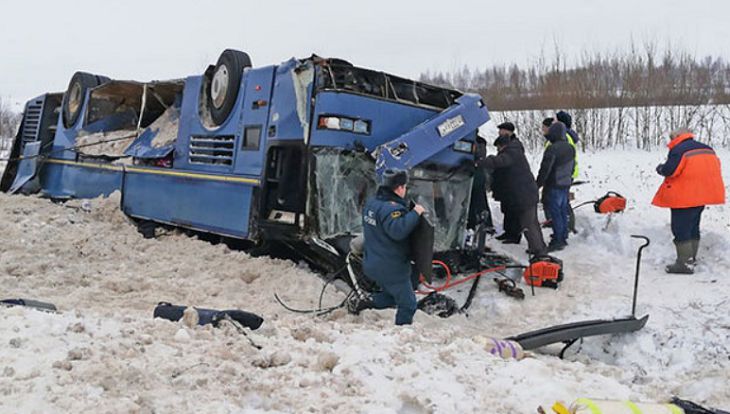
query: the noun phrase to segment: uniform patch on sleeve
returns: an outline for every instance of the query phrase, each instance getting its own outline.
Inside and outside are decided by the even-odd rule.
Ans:
[[[396,210],[391,213],[391,217],[395,219],[401,217],[402,213],[401,211]]]

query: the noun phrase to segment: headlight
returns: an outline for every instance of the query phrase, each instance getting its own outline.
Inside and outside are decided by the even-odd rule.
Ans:
[[[337,116],[332,116],[329,115],[325,116],[319,116],[318,129],[325,129],[347,131],[365,135],[370,135],[371,131],[370,126],[370,121],[364,120],[356,120],[352,118]]]

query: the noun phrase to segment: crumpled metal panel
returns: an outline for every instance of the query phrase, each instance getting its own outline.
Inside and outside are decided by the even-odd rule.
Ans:
[[[41,146],[41,141],[34,141],[25,143],[21,160],[20,160],[15,179],[10,188],[8,193],[12,194],[16,192],[35,177],[38,169],[38,158]]]
[[[378,148],[377,171],[379,175],[387,168],[396,168],[408,170],[431,158],[436,154],[452,145],[457,141],[474,133],[479,127],[490,119],[487,109],[483,104],[479,95],[471,94],[465,94],[457,99],[455,104],[424,122],[414,127],[409,131],[382,145]]]
[[[148,159],[163,158],[169,154],[175,147],[178,134],[178,130],[180,113],[179,102],[175,103],[179,106],[171,106],[157,120],[142,132],[139,136],[124,152],[124,154],[138,158]]]
[[[374,161],[366,154],[353,152],[346,153],[339,150],[328,148],[314,149],[316,162],[315,173],[316,197],[314,209],[318,224],[318,235],[324,239],[347,234],[362,233],[362,210],[367,199],[375,194],[376,189]],[[406,197],[424,206],[427,211],[426,217],[435,228],[434,251],[444,251],[462,247],[471,193],[472,177],[469,173],[451,173],[435,172],[422,168],[416,168],[411,171],[411,179]]]

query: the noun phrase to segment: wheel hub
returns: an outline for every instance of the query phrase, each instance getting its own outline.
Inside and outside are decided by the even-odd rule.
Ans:
[[[225,65],[221,65],[215,72],[211,84],[211,97],[213,105],[216,109],[220,109],[223,105],[227,92],[229,80],[229,71]]]
[[[80,106],[81,102],[81,85],[78,83],[74,83],[69,93],[68,105],[69,113],[72,116],[77,112]]]

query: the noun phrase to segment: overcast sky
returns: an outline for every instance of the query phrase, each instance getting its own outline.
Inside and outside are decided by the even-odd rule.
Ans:
[[[730,59],[730,2],[715,0],[561,0],[443,1],[428,0],[310,1],[162,1],[146,0],[106,1],[100,0],[35,2],[0,0],[0,97],[17,108],[26,100],[47,91],[63,91],[74,71],[83,70],[121,79],[149,80],[181,77],[201,73],[227,47],[249,52],[255,66],[275,64],[292,57],[307,57],[313,52],[323,56],[344,58],[356,64],[414,78],[426,70],[449,70],[468,65],[472,67],[511,63],[526,64],[535,60],[542,50],[549,56],[556,41],[567,56],[576,56],[585,51],[608,51],[627,48],[632,40],[639,44],[650,40],[662,46],[670,42],[697,56],[714,55]]]

